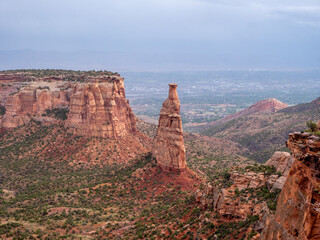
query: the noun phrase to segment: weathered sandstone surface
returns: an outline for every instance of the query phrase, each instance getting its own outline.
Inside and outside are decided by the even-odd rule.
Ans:
[[[163,102],[162,108],[160,112],[159,123],[156,138],[155,136],[152,152],[157,160],[158,166],[165,170],[170,171],[186,171],[185,147],[184,143],[183,134],[182,123],[180,113],[180,103],[177,92],[177,84],[169,84],[169,93],[168,98]]]
[[[43,83],[32,84],[26,87],[22,88],[22,90],[12,95],[8,96],[5,107],[6,109],[6,113],[3,117],[2,122],[2,127],[6,129],[14,128],[24,124],[30,121],[32,116],[40,116],[44,113],[46,109],[61,108],[67,108],[69,104],[69,100],[71,93],[70,91],[52,90],[51,92],[49,87],[45,88],[41,88],[41,84],[51,85],[41,82]]]
[[[320,138],[309,133],[293,133],[289,135],[289,140],[287,141],[287,145],[291,150],[292,154],[296,160],[291,169],[279,197],[275,216],[267,221],[267,226],[262,234],[262,239],[320,239],[320,176],[319,172],[320,166],[319,160],[320,154]]]
[[[102,75],[59,76],[48,76],[39,78],[26,74],[0,74],[0,80],[3,85],[1,88],[1,104],[5,106],[6,112],[0,119],[0,128],[9,129],[17,127],[27,123],[32,119],[44,122],[51,122],[55,120],[50,116],[46,116],[46,110],[59,109],[69,109],[69,113],[65,124],[69,132],[79,136],[92,137],[100,137],[116,139],[122,138],[128,134],[133,134],[137,131],[135,118],[128,101],[125,97],[124,79],[117,74],[112,75],[100,74]]]
[[[105,137],[117,139],[129,134],[133,134],[137,131],[135,118],[128,101],[125,97],[125,92],[123,78],[119,77],[107,82],[83,84],[78,84],[75,88],[74,93],[71,97],[70,104],[70,110],[66,125],[74,135],[93,137]]]

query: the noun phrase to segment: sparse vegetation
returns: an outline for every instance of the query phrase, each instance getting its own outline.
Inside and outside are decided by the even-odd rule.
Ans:
[[[317,128],[316,123],[310,120],[311,121],[307,121],[306,124],[308,128],[307,132],[308,131],[313,133],[316,132]]]
[[[0,115],[4,115],[6,112],[6,108],[4,106],[0,105]]]
[[[67,115],[69,112],[70,111],[66,108],[55,108],[51,109],[46,109],[46,113],[42,115],[45,116],[52,116],[57,119],[64,120],[66,120],[68,116]]]

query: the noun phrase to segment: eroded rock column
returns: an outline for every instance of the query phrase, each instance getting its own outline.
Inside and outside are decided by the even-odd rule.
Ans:
[[[152,152],[157,160],[158,166],[167,171],[179,171],[181,172],[186,170],[185,149],[183,137],[183,133],[182,124],[180,113],[180,103],[177,92],[177,84],[169,84],[169,94],[167,99],[163,102],[162,108],[160,112],[158,128],[156,137],[154,140]]]

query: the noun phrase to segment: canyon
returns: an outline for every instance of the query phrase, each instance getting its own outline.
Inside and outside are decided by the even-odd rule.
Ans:
[[[125,94],[124,79],[118,74],[105,71],[80,72],[61,70],[26,70],[15,73],[0,73],[0,103],[1,107],[0,122],[0,165],[1,187],[0,198],[2,205],[0,209],[1,237],[10,239],[12,235],[55,238],[59,236],[69,239],[77,239],[85,236],[89,239],[126,237],[130,238],[162,239],[170,237],[181,239],[189,238],[196,239],[319,239],[318,213],[320,197],[318,170],[319,166],[320,139],[317,132],[303,131],[290,134],[286,146],[291,150],[291,154],[282,149],[274,152],[264,164],[257,163],[246,157],[251,150],[228,138],[233,134],[242,137],[249,131],[261,128],[269,121],[274,131],[278,131],[280,126],[287,124],[288,115],[283,112],[288,110],[291,117],[301,115],[300,110],[305,108],[312,112],[319,107],[318,100],[302,106],[287,107],[273,98],[262,101],[245,110],[236,118],[229,121],[228,134],[220,134],[215,137],[183,132],[177,84],[169,84],[169,95],[163,103],[159,116],[158,126],[146,123],[134,115]],[[313,120],[319,119],[310,114],[305,114]],[[254,145],[265,143],[253,140]],[[243,119],[245,127],[238,123]],[[274,119],[274,115],[284,117]],[[260,122],[253,121],[260,118]]]

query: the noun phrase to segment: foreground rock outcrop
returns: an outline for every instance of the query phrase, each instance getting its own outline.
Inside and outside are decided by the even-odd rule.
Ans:
[[[177,92],[177,84],[169,84],[169,93],[168,98],[163,102],[162,108],[160,112],[159,123],[156,137],[154,140],[152,152],[155,157],[157,161],[158,166],[165,170],[170,171],[185,171],[186,169],[185,148],[183,136],[182,123],[180,113],[180,103]]]
[[[291,169],[279,197],[275,216],[267,221],[267,226],[262,234],[262,239],[320,239],[320,176],[319,172],[320,162],[320,138],[309,133],[293,133],[289,135],[289,139],[287,142],[287,147],[291,149],[292,154],[296,160]]]
[[[224,174],[223,178],[217,179],[215,184],[210,183],[206,183],[202,189],[198,189],[195,194],[196,202],[206,209],[213,209],[213,216],[218,217],[219,221],[227,223],[233,222],[236,226],[238,222],[247,221],[254,216],[256,220],[249,229],[245,229],[247,236],[253,230],[256,235],[253,239],[258,239],[265,226],[267,221],[273,213],[276,207],[276,200],[288,175],[290,169],[295,160],[288,152],[275,152],[273,156],[269,159],[265,165],[260,165],[256,164],[247,166],[243,168],[236,168],[228,174]]]

